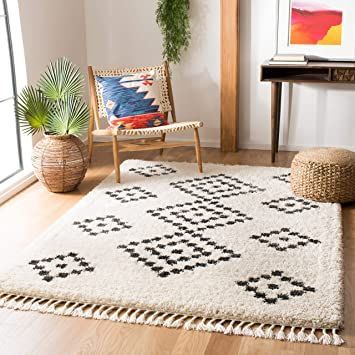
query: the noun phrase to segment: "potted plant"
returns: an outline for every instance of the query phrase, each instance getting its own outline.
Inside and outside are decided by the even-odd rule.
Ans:
[[[82,98],[84,79],[78,68],[66,58],[61,58],[50,64],[42,75],[36,87],[30,86],[24,88],[17,98],[17,115],[21,128],[27,133],[32,135],[39,132],[44,133],[44,138],[35,145],[32,156],[32,163],[35,175],[46,186],[49,191],[56,192],[66,192],[74,190],[82,181],[86,173],[88,161],[86,147],[78,137],[85,132],[89,119],[89,110]]]

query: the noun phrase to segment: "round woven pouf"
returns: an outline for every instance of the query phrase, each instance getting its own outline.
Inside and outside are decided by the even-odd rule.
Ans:
[[[333,202],[342,203],[355,201],[355,153],[344,149],[330,148],[316,148],[303,151],[296,155],[292,163],[291,170],[291,184],[293,192],[298,196],[322,202]]]
[[[86,174],[88,162],[87,151],[86,147],[80,139],[71,135],[60,136],[50,135],[46,135],[44,139],[37,143],[33,150],[32,157],[32,163],[35,175],[47,188],[50,192],[68,192],[74,190],[81,182]]]

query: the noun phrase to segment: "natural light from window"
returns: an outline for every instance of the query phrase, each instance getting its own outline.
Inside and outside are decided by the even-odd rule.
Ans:
[[[1,165],[0,176],[0,183],[19,171],[22,170],[22,159],[18,136],[18,130],[15,117],[15,101],[16,86],[14,66],[12,51],[12,42],[11,38],[10,25],[7,12],[6,3],[0,3],[0,46],[2,53],[0,57],[0,76],[1,80],[0,91],[0,115],[1,119],[0,142]]]
[[[24,160],[28,161],[28,156],[24,156],[24,146],[28,146],[28,139],[23,139],[18,125],[16,119],[15,111],[16,95],[26,83],[26,74],[23,47],[21,29],[17,1],[0,0],[0,46],[1,50],[0,61],[0,141],[0,189],[9,180],[24,169]]]

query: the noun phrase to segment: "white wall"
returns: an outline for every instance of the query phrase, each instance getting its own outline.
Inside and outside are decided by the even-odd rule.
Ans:
[[[220,134],[219,65],[220,36],[219,32],[220,18],[219,0],[191,0],[191,15],[193,39],[190,48],[179,65],[173,68],[173,83],[179,120],[192,120],[199,119],[205,122],[205,127],[201,133],[203,145],[218,146]],[[155,21],[156,0],[85,0],[88,62],[96,67],[133,66],[159,63],[161,59],[161,36]],[[291,100],[289,86],[285,84],[280,143],[290,149],[317,145],[340,146],[355,149],[355,116],[354,112],[355,87],[343,85],[299,85],[293,85]],[[270,140],[270,84],[260,82],[260,64],[266,59],[274,54],[275,44],[276,0],[241,0],[241,62],[240,146],[248,148],[269,148]]]
[[[85,21],[84,0],[23,0],[19,0],[19,7],[24,46],[27,74],[29,84],[35,84],[38,80],[41,74],[45,69],[49,62],[63,56],[67,57],[81,68],[84,74],[87,70],[87,57],[85,27]],[[35,136],[34,143],[42,137],[40,136]]]
[[[50,61],[65,56],[81,67],[85,74],[87,68],[84,0],[8,0],[8,5],[15,58],[17,85],[18,91],[27,84],[35,84]],[[38,134],[33,137],[23,134],[21,138],[24,166],[24,170],[13,178],[6,181],[0,188],[0,204],[26,187],[34,181],[31,164],[31,155],[32,145],[42,138],[42,134]],[[10,136],[13,143],[15,137]],[[12,155],[6,157],[11,159]],[[0,52],[0,56],[4,53]]]
[[[30,83],[36,82],[43,71],[51,60],[55,60],[59,57],[66,56],[86,71],[87,62],[86,53],[85,19],[84,4],[84,0],[29,0],[19,0],[20,13],[28,78]]]
[[[355,150],[355,86],[338,84],[300,84],[294,85],[284,84],[283,106],[280,143],[290,148],[295,148],[313,146],[334,146],[345,147]],[[270,102],[270,84],[259,82],[260,72],[259,66],[267,58],[274,54],[276,30],[276,6],[277,0],[241,0],[241,32],[242,36],[241,49],[242,56],[241,101],[240,144],[246,147],[267,147],[270,141],[270,126],[269,122]]]

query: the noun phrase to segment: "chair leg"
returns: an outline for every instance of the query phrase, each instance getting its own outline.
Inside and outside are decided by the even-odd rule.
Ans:
[[[165,142],[166,137],[166,133],[162,133],[161,140],[163,142]],[[160,149],[160,155],[163,155],[164,149],[162,149],[164,148]]]
[[[92,105],[90,108],[90,117],[88,129],[88,160],[89,164],[90,164],[92,160],[93,148],[94,143],[93,140],[94,138],[92,132],[94,129],[94,113]]]
[[[195,128],[194,131],[195,148],[196,152],[196,157],[198,165],[199,172],[201,173],[203,172],[202,161],[201,151],[199,135],[198,128]]]
[[[91,163],[92,159],[94,145],[93,140],[93,135],[90,133],[89,132],[88,139],[88,160],[89,164]]]
[[[119,183],[120,183],[120,165],[119,152],[119,148],[117,138],[116,136],[112,136],[112,140],[113,156],[114,160],[115,174],[116,182]]]

